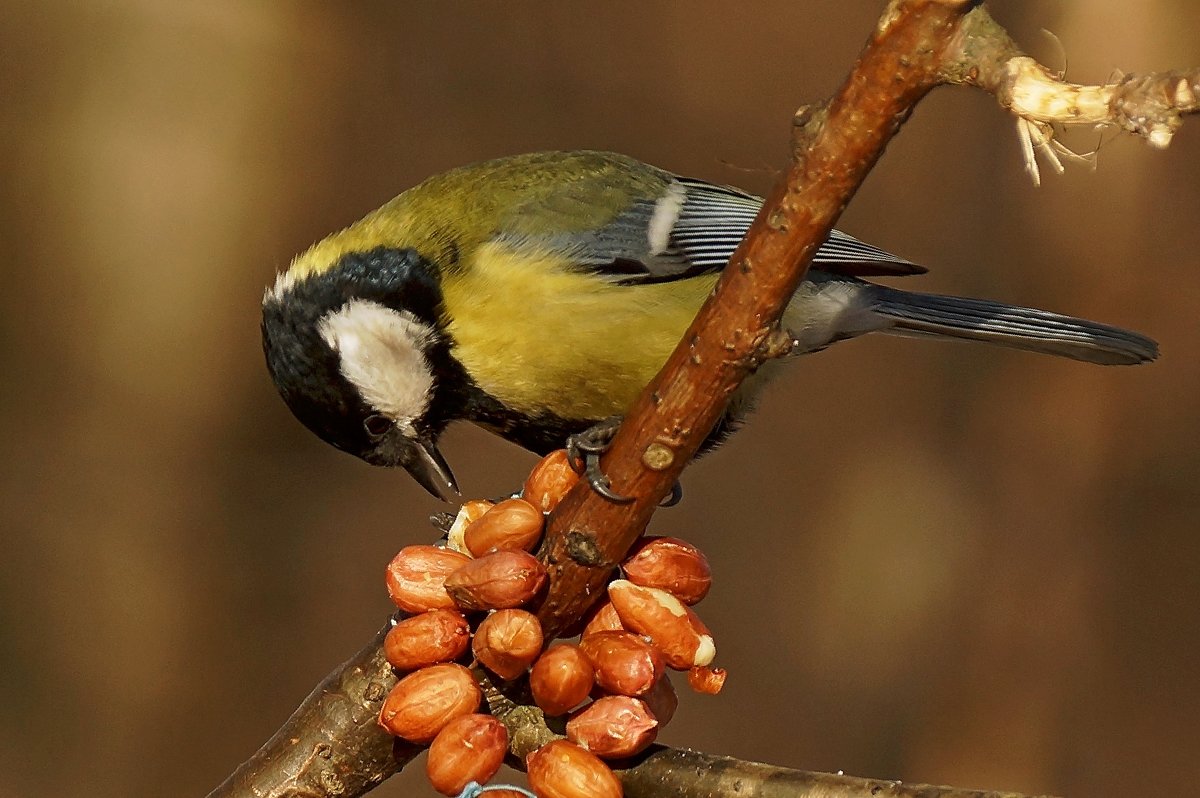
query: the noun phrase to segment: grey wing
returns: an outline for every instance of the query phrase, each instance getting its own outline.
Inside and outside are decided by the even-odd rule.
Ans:
[[[727,263],[759,211],[762,199],[736,189],[687,178],[678,178],[676,183],[684,189],[684,202],[671,234],[672,249],[683,256],[693,270],[719,270]],[[829,237],[814,256],[813,265],[823,271],[854,276],[923,274],[926,269],[834,229]]]
[[[739,190],[689,178],[672,178],[654,198],[639,198],[623,204],[624,210],[589,229],[545,236],[508,232],[497,238],[514,246],[545,248],[568,255],[576,265],[622,283],[662,282],[720,270],[725,266],[758,213],[762,199]],[[822,271],[855,276],[920,274],[924,268],[835,230],[814,256],[814,266]],[[585,194],[568,189],[556,195],[553,203],[539,202],[537,212],[544,218],[548,205],[583,203]],[[577,207],[563,218],[579,219]]]

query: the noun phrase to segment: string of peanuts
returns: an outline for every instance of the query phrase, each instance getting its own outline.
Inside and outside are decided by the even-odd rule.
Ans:
[[[509,750],[508,730],[496,716],[479,712],[483,694],[470,668],[478,665],[506,683],[525,678],[534,702],[550,719],[565,719],[565,739],[554,739],[527,756],[525,762],[530,787],[540,798],[621,798],[621,784],[604,760],[629,758],[647,748],[673,716],[679,703],[667,670],[687,671],[689,685],[698,692],[715,695],[722,688],[727,672],[710,666],[716,653],[712,635],[691,608],[706,595],[713,581],[706,557],[690,543],[671,537],[643,537],[621,565],[620,575],[607,585],[607,598],[590,613],[576,641],[545,641],[537,616],[522,608],[539,596],[547,581],[546,569],[532,554],[544,533],[545,517],[579,479],[563,449],[544,457],[533,469],[519,496],[498,502],[471,500],[462,505],[442,545],[408,545],[388,563],[386,581],[390,598],[407,617],[397,621],[385,639],[384,650],[390,664],[404,674],[386,698],[379,716],[380,726],[409,742],[429,745],[426,771],[433,788],[448,796],[477,795],[481,789],[498,798],[523,794],[521,788],[481,787],[494,777]]]

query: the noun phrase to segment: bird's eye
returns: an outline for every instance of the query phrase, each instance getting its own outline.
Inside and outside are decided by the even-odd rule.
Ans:
[[[382,437],[391,429],[392,425],[391,420],[384,416],[379,414],[374,414],[365,418],[364,422],[364,427],[368,435],[373,439],[377,439]]]

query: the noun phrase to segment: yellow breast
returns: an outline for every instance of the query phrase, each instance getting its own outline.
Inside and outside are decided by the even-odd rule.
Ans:
[[[447,330],[455,342],[454,354],[481,388],[514,410],[533,414],[547,410],[567,419],[597,419],[624,412],[664,363],[718,279],[714,273],[660,284],[618,285],[570,268],[559,253],[515,253],[504,245],[492,243],[482,246],[463,270],[445,275],[442,287],[448,318]]]

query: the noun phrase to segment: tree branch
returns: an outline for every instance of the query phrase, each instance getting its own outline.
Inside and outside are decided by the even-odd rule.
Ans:
[[[873,779],[784,768],[692,751],[652,746],[635,766],[617,771],[628,798],[651,798],[655,796],[670,796],[674,798],[710,798],[714,796],[736,796],[740,798],[1029,798],[1015,793],[975,790]]]
[[[209,794],[209,798],[325,798],[363,795],[397,772],[423,749],[393,737],[376,723],[383,700],[397,680],[383,653],[383,641],[390,623],[366,646],[321,681],[281,728],[248,760]]]
[[[791,166],[770,194],[712,293],[666,364],[629,411],[602,464],[616,491],[636,499],[627,505],[606,501],[582,482],[562,501],[550,519],[540,555],[552,575],[549,592],[538,613],[549,637],[567,628],[601,596],[613,569],[646,526],[653,513],[720,418],[740,385],[765,359],[787,350],[785,333],[777,329],[777,321],[839,215],[919,99],[943,79],[943,53],[963,14],[977,3],[968,0],[892,0],[844,86],[826,106],[798,113],[793,130]]]
[[[396,677],[384,656],[382,644],[390,623],[365,647],[328,675],[266,744],[210,794],[207,798],[359,798],[411,761],[422,749],[391,737],[375,722],[381,706]],[[919,785],[791,769],[655,745],[625,766],[616,768],[629,798],[713,798],[718,795],[741,798],[1026,798],[1016,794]],[[491,710],[503,719],[524,747],[532,748],[557,735],[546,726],[539,710],[513,703],[489,680],[483,686]]]

